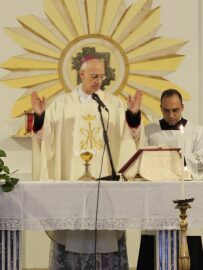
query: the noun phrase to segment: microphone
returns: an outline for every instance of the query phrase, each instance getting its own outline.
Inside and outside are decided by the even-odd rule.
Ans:
[[[96,93],[94,93],[93,92],[92,97],[102,108],[108,112],[109,112],[109,111],[105,104],[104,104]]]

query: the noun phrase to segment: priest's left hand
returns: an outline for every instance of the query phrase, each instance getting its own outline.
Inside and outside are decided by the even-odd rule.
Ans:
[[[127,105],[129,110],[134,114],[138,113],[140,109],[143,93],[143,91],[141,90],[137,90],[134,96],[129,95],[127,101]]]

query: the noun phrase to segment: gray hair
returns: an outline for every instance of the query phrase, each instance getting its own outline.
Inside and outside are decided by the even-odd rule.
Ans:
[[[97,57],[94,58],[87,61],[85,61],[82,63],[79,71],[85,71],[86,70],[88,66],[88,62],[92,60],[97,60],[102,63],[104,63],[104,59],[102,58],[95,58]]]

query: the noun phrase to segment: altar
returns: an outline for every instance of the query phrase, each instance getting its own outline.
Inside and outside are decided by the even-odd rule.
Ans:
[[[58,182],[46,181],[35,182],[29,181],[18,183],[13,191],[9,193],[0,192],[0,219],[1,243],[10,237],[10,241],[14,241],[11,245],[7,245],[9,255],[9,248],[16,246],[18,252],[14,259],[20,257],[20,252],[17,247],[17,238],[20,242],[20,232],[27,230],[41,231],[50,230],[62,230],[66,229],[73,230],[94,230],[95,228],[97,197],[99,182],[62,181]],[[123,230],[133,228],[144,230],[172,230],[179,229],[179,213],[172,200],[181,199],[182,181],[161,182],[137,181],[131,182],[115,181],[101,181],[99,193],[99,201],[97,221],[97,230]],[[203,182],[199,181],[185,181],[185,197],[188,198],[194,197],[195,199],[188,211],[188,218],[189,228],[203,228]],[[21,269],[20,266],[12,269]],[[6,233],[11,236],[3,236]]]
[[[9,193],[0,192],[0,230],[57,230],[68,229],[73,230],[77,229],[82,230],[86,229],[95,230],[95,222],[98,182],[63,181],[57,182],[28,182],[19,182],[13,191]],[[172,200],[181,199],[181,181],[172,182],[151,182],[147,181],[125,182],[101,181],[100,188],[98,217],[97,220],[97,229],[110,230],[123,230],[129,228],[145,229],[150,230],[179,229],[179,214]],[[195,201],[192,204],[192,209],[188,211],[188,220],[190,228],[203,228],[203,182],[199,181],[185,181],[185,198],[195,197]]]

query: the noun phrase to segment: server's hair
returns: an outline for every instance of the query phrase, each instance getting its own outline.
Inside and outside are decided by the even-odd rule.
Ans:
[[[164,91],[163,90],[161,97],[160,102],[161,100],[161,104],[164,97],[170,97],[174,95],[178,96],[179,100],[180,99],[182,105],[182,96],[179,91],[178,91],[175,89],[168,89]]]

